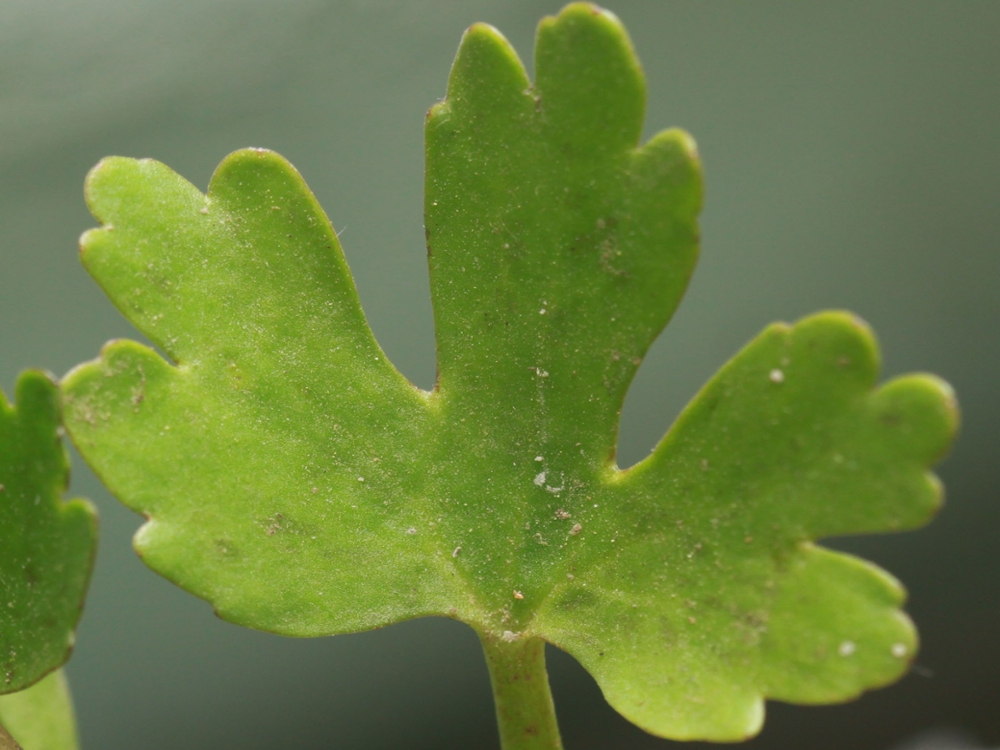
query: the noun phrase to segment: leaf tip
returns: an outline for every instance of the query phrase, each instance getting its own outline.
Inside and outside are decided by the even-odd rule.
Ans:
[[[639,140],[645,107],[645,81],[638,58],[625,27],[615,15],[589,3],[574,3],[567,6],[556,16],[543,19],[538,28],[535,57],[536,87],[541,96],[547,120],[562,133],[562,137],[580,146],[598,147],[612,152],[635,147]]]
[[[894,378],[883,385],[873,396],[873,405],[880,425],[894,441],[900,441],[917,460],[928,466],[935,464],[945,457],[952,446],[960,426],[960,414],[957,399],[951,386],[941,378],[927,373],[914,373]]]
[[[477,102],[483,97],[491,97],[492,108],[497,110],[496,93],[504,91],[519,97],[530,85],[525,69],[515,50],[500,31],[487,23],[476,23],[469,27],[462,37],[449,79],[446,100],[470,101]],[[485,103],[476,109],[485,107]]]
[[[871,327],[859,316],[849,311],[828,310],[812,314],[797,321],[791,329],[790,334],[804,350],[810,350],[823,366],[831,366],[845,374],[851,374],[868,387],[873,387],[877,380],[880,368],[880,354],[877,340]]]
[[[32,369],[23,371],[19,376],[15,388],[15,399],[16,409],[23,427],[38,435],[57,435],[60,418],[60,408],[58,396],[58,388],[52,375],[42,370]],[[8,407],[13,411],[15,406]]]
[[[123,178],[137,166],[138,160],[126,157],[116,156],[109,156],[101,159],[87,174],[84,181],[84,195],[87,206],[94,218],[104,223],[108,213],[107,199],[114,191],[115,185],[120,184]]]
[[[594,23],[594,22],[606,24],[611,27],[617,32],[626,33],[624,26],[618,16],[609,10],[591,2],[572,2],[563,7],[556,15],[545,16],[538,26],[549,28],[560,23],[575,22]]]

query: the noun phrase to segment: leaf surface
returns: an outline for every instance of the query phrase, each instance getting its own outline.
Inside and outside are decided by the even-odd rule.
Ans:
[[[92,567],[96,540],[96,518],[93,508],[83,500],[62,501],[61,497],[68,483],[68,459],[59,435],[59,390],[44,373],[29,370],[21,375],[16,385],[16,406],[9,404],[0,392],[0,694],[26,689],[68,660]]]
[[[152,568],[213,604],[222,618],[296,637],[351,632],[428,614],[460,618],[494,641],[542,638],[573,654],[595,676],[613,706],[648,731],[673,738],[739,739],[760,729],[763,698],[809,703],[843,700],[902,675],[917,645],[898,583],[874,566],[812,544],[821,536],[911,528],[925,522],[939,504],[940,489],[926,468],[944,453],[956,426],[949,387],[931,376],[907,376],[877,388],[877,353],[868,328],[846,313],[827,313],[765,330],[701,391],[648,459],[625,471],[615,464],[618,422],[626,390],[649,347],[679,303],[697,258],[701,170],[691,138],[673,129],[640,144],[645,87],[638,63],[618,19],[592,6],[576,3],[538,28],[534,85],[508,43],[491,26],[473,25],[462,41],[444,99],[427,119],[426,225],[440,375],[430,394],[412,387],[388,362],[367,328],[336,234],[294,168],[270,151],[246,150],[227,157],[204,194],[159,163],[111,157],[88,177],[87,200],[103,227],[84,235],[82,261],[126,316],[168,356],[131,341],[115,342],[64,380],[67,424],[82,453],[121,501],[150,517],[136,536],[136,548]]]

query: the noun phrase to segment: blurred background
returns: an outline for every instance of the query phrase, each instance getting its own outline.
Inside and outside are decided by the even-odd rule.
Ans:
[[[1000,3],[988,0],[770,1],[607,0],[629,28],[649,79],[647,136],[666,126],[685,126],[699,142],[707,179],[702,260],[684,304],[640,371],[623,414],[621,465],[643,457],[702,383],[766,323],[832,307],[851,309],[872,323],[882,342],[885,377],[916,369],[937,372],[955,385],[964,411],[963,435],[939,471],[948,488],[948,505],[933,525],[916,533],[834,541],[889,568],[907,584],[924,643],[916,669],[900,683],[843,706],[806,709],[771,703],[764,733],[746,746],[755,750],[983,747],[1000,744],[1000,462],[997,448],[1000,407]],[[19,369],[36,365],[60,375],[114,337],[137,335],[77,264],[76,238],[93,223],[81,198],[84,174],[101,156],[116,154],[160,159],[204,189],[218,160],[238,147],[261,146],[280,151],[301,170],[341,235],[367,314],[381,344],[402,372],[425,389],[434,381],[434,344],[421,220],[423,116],[441,96],[462,29],[480,19],[500,27],[530,66],[534,25],[560,2],[506,0],[2,0],[0,4],[0,385],[9,394]],[[213,618],[209,607],[147,571],[129,548],[140,519],[115,503],[76,456],[72,492],[92,498],[101,510],[103,532],[97,568],[70,667],[85,750],[322,748],[413,749],[497,748],[486,669],[473,631],[449,620],[422,620],[360,635],[297,641],[243,630]],[[567,748],[672,748],[632,727],[607,707],[594,683],[569,656],[551,652],[552,682]]]

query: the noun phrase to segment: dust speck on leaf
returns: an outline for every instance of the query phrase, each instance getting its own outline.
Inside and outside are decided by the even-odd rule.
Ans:
[[[283,529],[284,517],[282,513],[277,513],[267,519],[265,523],[265,533],[268,537],[274,535],[279,531]]]
[[[453,550],[452,557],[456,559],[462,550],[461,546],[458,546]]]
[[[535,485],[540,487],[544,485],[546,477],[546,472],[544,471],[538,474],[534,477],[533,482]]]
[[[849,656],[855,653],[856,649],[856,645],[853,641],[845,640],[839,645],[838,650],[839,655],[845,657]]]
[[[524,597],[523,593],[518,590],[514,590],[513,593],[514,598],[518,600],[522,600],[525,598]]]
[[[891,647],[891,651],[892,655],[898,658],[902,658],[906,656],[908,650],[906,645],[902,643],[896,643]]]
[[[575,523],[570,530],[569,534],[573,536],[579,534],[582,530],[582,524],[578,523]]]
[[[784,382],[785,378],[784,372],[781,370],[776,368],[771,370],[769,374],[769,378],[771,382],[778,384]]]

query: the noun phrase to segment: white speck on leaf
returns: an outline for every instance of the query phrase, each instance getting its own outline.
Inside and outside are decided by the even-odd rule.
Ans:
[[[524,598],[523,594],[519,591],[514,589],[513,594],[514,598],[518,600],[523,600]]]
[[[580,523],[575,523],[570,530],[569,534],[574,536],[580,533],[583,527]]]
[[[536,456],[534,460],[537,462],[539,462],[544,461],[544,457],[540,455],[538,456]]]
[[[852,655],[856,650],[856,645],[853,641],[847,640],[840,644],[838,651],[839,655],[846,657]]]
[[[462,547],[461,546],[457,546],[453,551],[452,556],[453,558],[457,558],[462,549]]]
[[[365,482],[364,477],[359,476],[358,479],[359,482]]]
[[[898,658],[902,658],[906,656],[908,650],[906,645],[902,643],[896,643],[891,647],[891,651],[892,655]]]
[[[501,636],[501,640],[508,643],[513,642],[519,639],[519,634],[509,630],[505,630]]]
[[[417,529],[414,527],[409,527],[411,528],[407,529],[406,533],[410,535],[413,535],[417,533]]]
[[[779,384],[785,381],[785,376],[782,370],[778,369],[773,369],[769,374],[769,379],[774,383]]]
[[[544,485],[546,477],[546,472],[544,471],[538,474],[534,477],[533,482],[535,485],[540,487]]]

